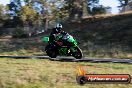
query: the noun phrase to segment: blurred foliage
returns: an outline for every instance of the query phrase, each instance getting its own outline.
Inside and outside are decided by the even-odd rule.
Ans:
[[[14,38],[27,38],[28,37],[28,33],[24,30],[22,29],[24,28],[20,28],[18,27],[13,31],[12,36]]]
[[[120,11],[126,6],[127,6],[129,2],[132,2],[132,0],[118,0],[120,5],[118,7]]]
[[[68,20],[66,19],[70,19],[67,21],[74,19],[79,19],[79,20],[84,16],[100,14],[103,14],[107,12],[104,6],[103,6],[99,4],[99,0],[10,0],[10,3],[5,6],[5,10],[1,9],[4,7],[1,5],[0,5],[0,18],[6,18],[6,20],[4,22],[4,27],[15,27],[20,26],[22,27],[26,25],[27,26],[32,27],[40,25],[44,25],[45,29],[46,29],[49,23],[58,22],[64,22]],[[3,12],[5,17],[2,17],[1,16],[3,16]]]
[[[0,18],[1,20],[4,14],[3,15],[4,8],[3,10],[4,6],[0,4]]]
[[[105,7],[101,5],[100,6],[94,7],[92,9],[91,13],[92,15],[101,14],[106,14],[107,13],[107,9],[112,9],[109,7]]]
[[[132,1],[132,0],[118,0],[120,4],[120,7],[126,6],[128,3]]]
[[[15,24],[17,28],[17,26],[24,26],[26,22],[26,24],[34,26],[37,21],[39,20],[41,24],[42,25],[46,25],[47,20],[49,22],[47,23],[55,21],[53,22],[55,22],[59,20],[63,22],[65,19],[69,19],[71,20],[77,17],[77,19],[79,19],[86,15],[93,15],[99,14],[106,13],[106,11],[105,7],[99,4],[99,0],[10,0],[10,4],[5,5],[7,6],[0,5],[0,14],[0,18],[7,18],[5,19],[10,20],[12,19],[12,24],[16,23],[16,22],[13,22],[14,21],[18,20],[17,21],[17,25]],[[5,17],[1,17],[1,16],[5,15],[3,16]],[[19,23],[18,21],[19,19]],[[101,6],[103,7],[100,7]]]
[[[3,6],[5,5],[0,4],[0,20],[9,19],[8,10],[8,6]]]
[[[29,32],[32,32],[36,30],[46,30],[49,28],[53,28],[48,26],[52,26],[57,22],[59,22],[64,23],[73,20],[79,20],[83,17],[86,16],[99,14],[103,14],[107,12],[104,6],[103,6],[99,4],[99,0],[10,0],[10,3],[5,6],[1,5],[0,6],[0,20],[2,24],[0,24],[1,27],[7,28],[28,27],[30,28],[26,30]],[[17,34],[18,30],[16,33],[12,33],[18,36]]]
[[[35,21],[36,15],[37,17],[37,12],[32,8],[30,7],[32,6],[23,6],[20,12],[21,20],[22,18],[23,22],[31,20],[32,22]]]
[[[22,7],[22,5],[21,0],[11,0],[10,3],[11,4],[8,4],[9,9],[11,13],[9,14],[13,16],[18,16],[19,18],[20,14],[20,11]]]

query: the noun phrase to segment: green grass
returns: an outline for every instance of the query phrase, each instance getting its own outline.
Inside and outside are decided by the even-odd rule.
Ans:
[[[37,39],[30,39],[26,38],[28,39],[15,39],[17,40],[13,39],[10,39],[6,40],[0,39],[0,43],[1,41],[0,46],[0,55],[29,55],[27,56],[32,55],[45,55],[45,52],[41,51],[44,50],[44,45],[40,39],[39,38]]]
[[[77,67],[81,65],[83,65],[88,73],[105,74],[116,74],[120,73],[124,74],[128,74],[132,75],[132,65],[130,64],[126,64],[108,63],[94,63],[76,62],[65,62],[53,61],[41,59],[12,59],[0,58],[0,88],[132,88],[132,84],[87,84],[83,86],[81,86],[77,84],[75,78],[76,80]]]
[[[12,51],[6,52],[8,51],[3,52],[3,50],[0,54],[1,55],[13,55],[17,56],[22,55],[22,56],[26,55],[26,56],[39,55],[46,55],[46,53],[41,50],[36,50],[38,49],[34,50],[30,50],[20,49],[21,50]]]

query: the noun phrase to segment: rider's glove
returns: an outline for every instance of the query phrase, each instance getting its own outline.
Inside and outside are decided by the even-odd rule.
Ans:
[[[61,46],[64,44],[61,42],[57,42],[58,45]]]

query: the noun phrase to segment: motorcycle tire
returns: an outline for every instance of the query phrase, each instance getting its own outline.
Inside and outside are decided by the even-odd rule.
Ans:
[[[56,52],[52,50],[53,51],[46,51],[47,55],[52,58],[56,58],[57,56]]]
[[[81,50],[78,46],[75,48],[77,51],[78,52],[73,52],[72,56],[76,58],[77,59],[82,59],[83,55]]]
[[[52,58],[56,58],[57,56],[57,54],[56,49],[52,49],[51,46],[47,46],[45,49],[46,52],[48,56]]]

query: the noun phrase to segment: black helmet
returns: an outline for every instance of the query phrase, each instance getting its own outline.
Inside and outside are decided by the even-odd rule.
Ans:
[[[58,23],[57,25],[56,23],[55,30],[55,31],[59,33],[62,29],[62,25]]]
[[[57,23],[56,26],[56,28],[58,28],[62,29],[62,25],[59,23]]]

